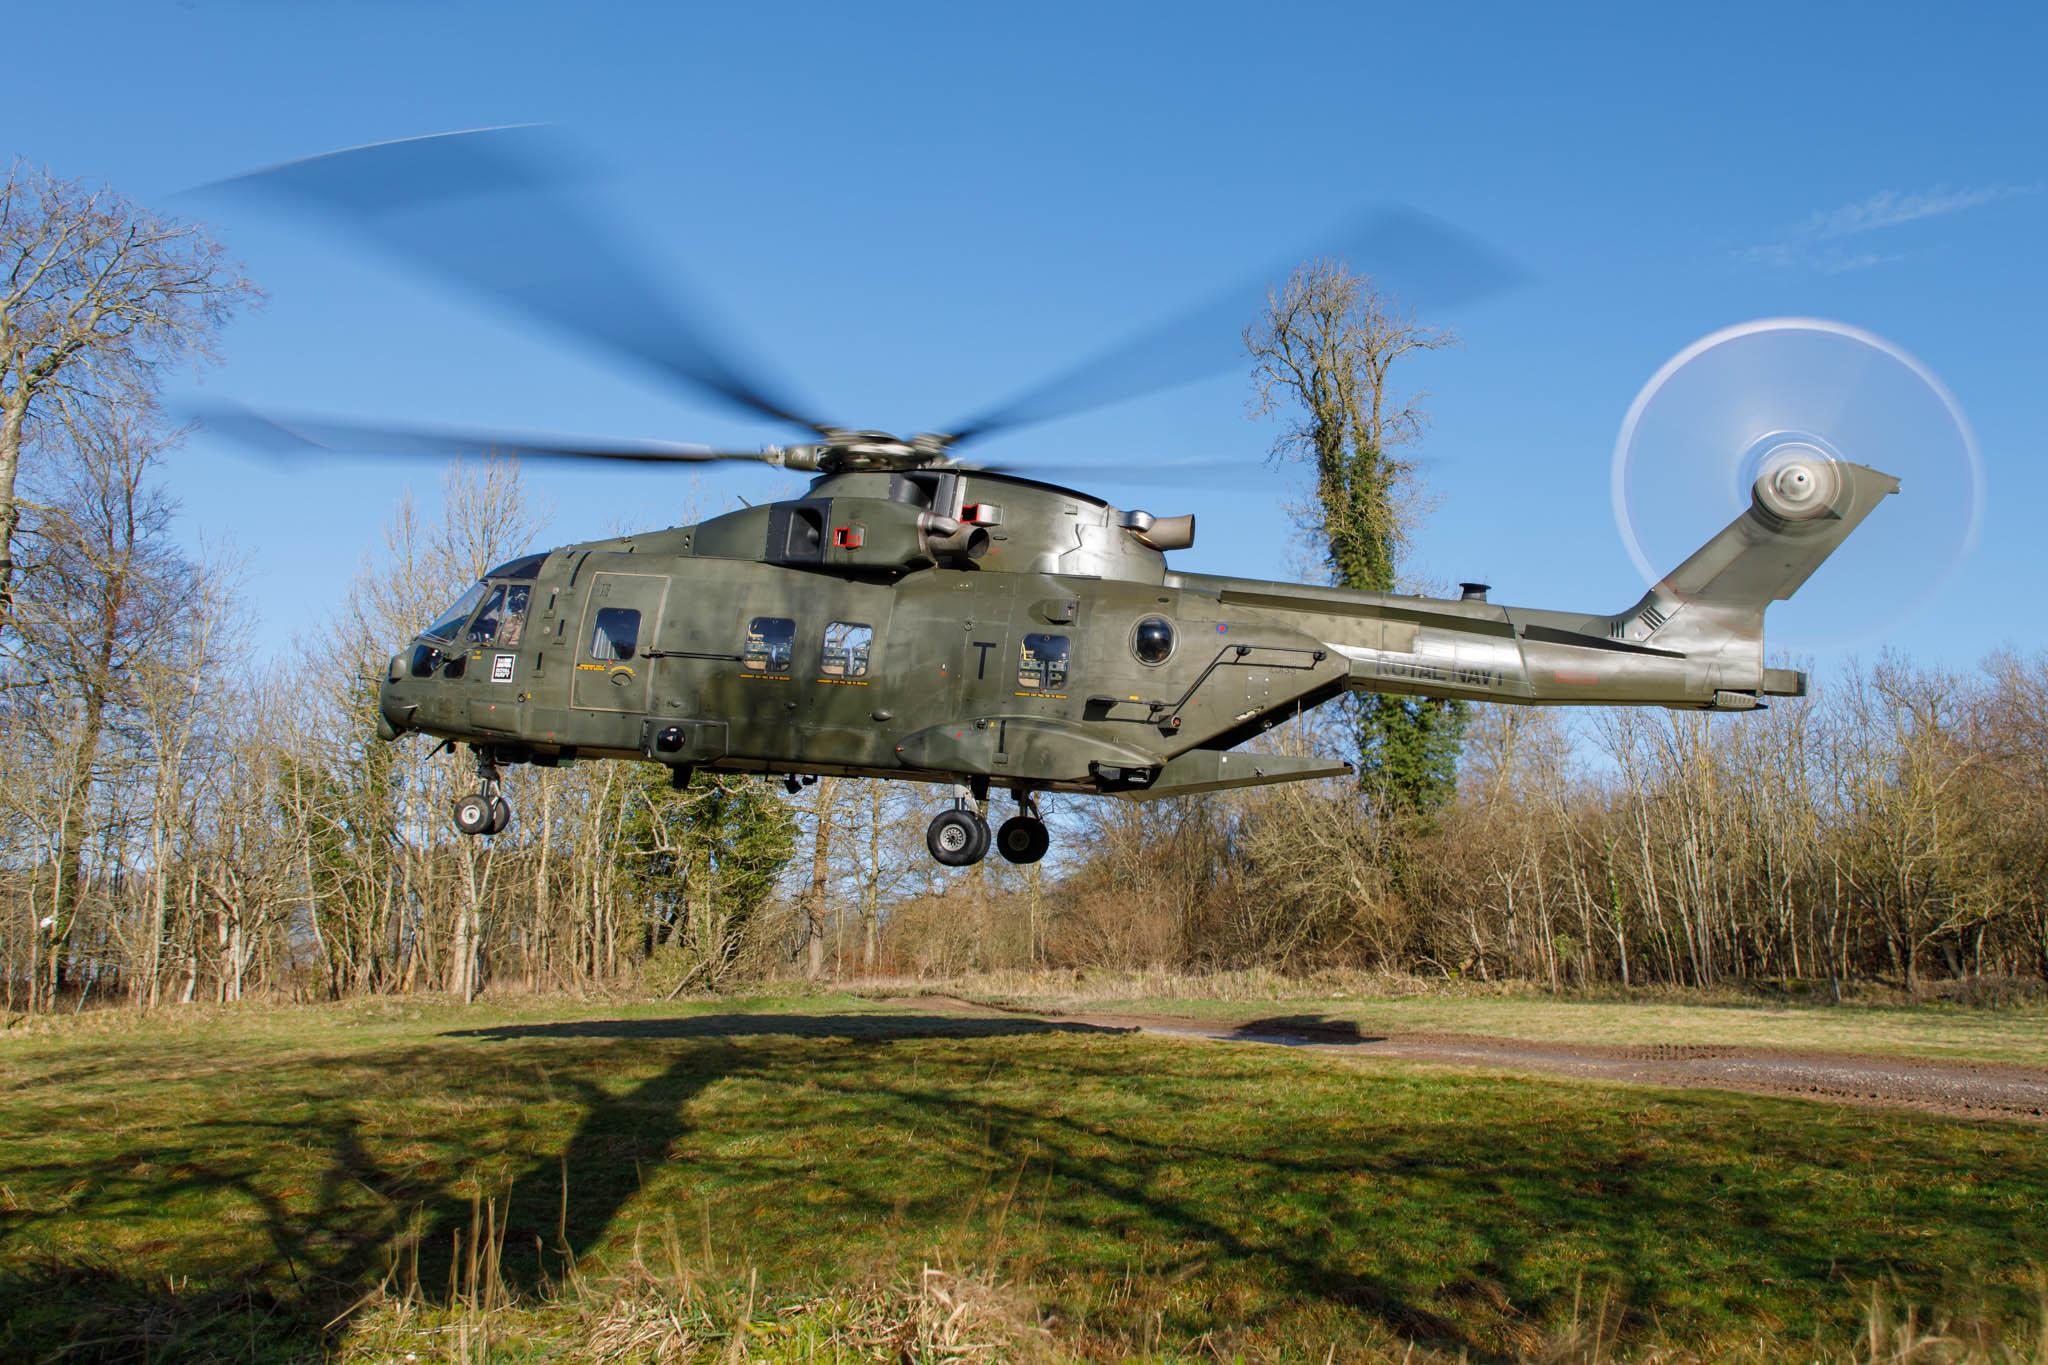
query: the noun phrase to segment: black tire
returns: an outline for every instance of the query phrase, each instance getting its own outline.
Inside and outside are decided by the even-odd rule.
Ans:
[[[1015,864],[1031,864],[1040,861],[1049,849],[1050,835],[1044,823],[1037,818],[1021,815],[1005,821],[995,834],[995,848],[1006,860]]]
[[[986,823],[970,812],[957,809],[948,809],[934,818],[927,830],[927,847],[932,857],[942,865],[953,867],[971,866],[985,856],[990,838]]]
[[[500,834],[509,828],[512,822],[513,812],[509,802],[501,796],[495,796],[491,799],[492,819],[488,833],[495,835]]]
[[[454,822],[458,830],[468,835],[477,836],[492,832],[495,814],[490,797],[480,792],[456,799],[452,809]]]

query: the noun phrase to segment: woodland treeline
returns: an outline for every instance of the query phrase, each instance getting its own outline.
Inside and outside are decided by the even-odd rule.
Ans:
[[[0,731],[0,785],[7,811],[0,951],[10,1008],[77,1006],[81,993],[145,1002],[499,990],[687,989],[763,974],[949,974],[1002,967],[1310,970],[1342,966],[1575,987],[1598,983],[1707,985],[1766,977],[1839,982],[2048,974],[2048,659],[2001,655],[1962,673],[1891,658],[1819,680],[1816,695],[1755,715],[1481,708],[1468,717],[1455,795],[1433,810],[1387,813],[1352,782],[1327,782],[1136,805],[1105,798],[1059,800],[1061,858],[1039,868],[939,869],[921,848],[935,793],[903,784],[824,779],[794,795],[758,778],[705,778],[676,793],[663,770],[608,763],[509,772],[514,828],[489,841],[456,834],[447,804],[472,783],[467,764],[416,736],[390,746],[372,736],[374,686],[390,649],[491,564],[545,538],[509,463],[457,468],[438,507],[402,506],[353,589],[297,661],[250,667],[230,565],[195,563],[171,547],[167,509],[147,478],[173,456],[153,448],[120,461],[84,448],[60,489],[66,537],[44,529],[23,586]],[[1352,720],[1336,703],[1271,736],[1280,745],[1344,753]]]
[[[941,794],[912,785],[825,778],[792,794],[762,779],[703,776],[679,793],[662,770],[607,763],[508,770],[515,824],[489,840],[458,835],[447,812],[471,768],[418,735],[391,746],[373,737],[375,687],[390,653],[493,564],[550,541],[550,528],[509,461],[451,465],[434,497],[402,502],[332,612],[285,658],[255,653],[236,563],[175,534],[179,432],[157,398],[166,372],[206,358],[221,321],[256,295],[203,232],[17,164],[6,188],[0,371],[0,988],[7,1010],[423,992],[693,990],[765,974],[947,974],[996,968],[1371,969],[1570,987],[1792,978],[1819,983],[2048,976],[2048,658],[2001,655],[1959,672],[1892,657],[1817,679],[1816,695],[1748,716],[1446,707],[1387,699],[1331,704],[1268,739],[1359,761],[1364,778],[1151,803],[1059,799],[1051,862],[942,870],[923,853],[923,830]],[[1312,465],[1333,582],[1386,586],[1406,530],[1395,449],[1422,426],[1411,407],[1378,401],[1389,359],[1444,342],[1387,310],[1353,277],[1319,262],[1276,295],[1264,329],[1246,334],[1264,398],[1319,393],[1281,443]],[[1323,384],[1319,365],[1362,354],[1371,385]]]

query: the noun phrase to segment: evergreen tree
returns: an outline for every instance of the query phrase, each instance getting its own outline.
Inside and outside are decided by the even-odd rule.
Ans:
[[[688,971],[714,985],[734,963],[752,922],[795,852],[797,825],[792,813],[763,780],[735,774],[703,775],[687,790],[674,791],[664,770],[638,768],[624,788],[620,847],[626,880],[643,913],[643,948],[649,956],[672,946]]]
[[[1275,446],[1276,458],[1303,460],[1314,468],[1316,502],[1307,513],[1335,585],[1380,593],[1393,590],[1416,504],[1414,467],[1395,452],[1418,437],[1426,419],[1412,397],[1401,397],[1389,385],[1389,371],[1403,355],[1455,344],[1450,330],[1427,327],[1398,312],[1392,299],[1341,262],[1318,258],[1298,268],[1243,337],[1254,364],[1255,416],[1287,408],[1294,418]],[[1356,699],[1356,733],[1361,787],[1382,817],[1423,813],[1439,807],[1451,796],[1467,708],[1463,702],[1365,692]]]

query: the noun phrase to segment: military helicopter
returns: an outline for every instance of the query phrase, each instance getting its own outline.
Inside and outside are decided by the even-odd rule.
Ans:
[[[930,855],[957,868],[996,852],[1015,864],[1040,860],[1051,842],[1038,802],[1048,792],[1147,799],[1348,774],[1345,762],[1239,749],[1276,724],[1352,690],[1498,702],[1748,711],[1807,689],[1804,674],[1764,665],[1763,611],[1792,593],[1899,482],[1799,441],[1762,454],[1747,510],[1627,608],[1614,614],[1498,606],[1476,582],[1451,599],[1206,575],[1170,568],[1166,556],[1195,544],[1194,518],[1123,509],[1030,472],[962,463],[954,452],[980,435],[1104,401],[1102,376],[1151,344],[1098,360],[950,432],[899,436],[820,423],[745,374],[601,241],[517,154],[516,130],[492,130],[356,148],[259,172],[226,185],[311,205],[531,312],[613,346],[699,392],[813,434],[807,443],[749,450],[395,428],[235,411],[209,414],[213,427],[269,446],[437,455],[500,449],[538,458],[684,463],[749,460],[816,475],[803,495],[681,526],[533,552],[493,568],[390,660],[380,684],[377,731],[388,742],[416,732],[471,751],[480,788],[454,803],[454,825],[470,836],[503,832],[513,816],[499,788],[503,766],[617,758],[664,764],[680,788],[699,770],[780,775],[793,791],[822,773],[951,785],[955,800],[928,827]],[[485,227],[512,202],[545,266],[495,258]],[[1397,214],[1379,243],[1422,240],[1439,263],[1462,249],[1443,233]],[[981,811],[995,789],[1011,793],[1017,813],[992,831]],[[1453,273],[1484,281],[1488,263],[1467,250]]]

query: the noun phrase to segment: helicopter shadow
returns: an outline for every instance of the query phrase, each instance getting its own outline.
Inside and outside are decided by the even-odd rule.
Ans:
[[[886,1014],[861,1015],[719,1014],[675,1018],[598,1020],[506,1025],[448,1031],[442,1037],[491,1043],[582,1042],[699,1043],[678,1053],[663,1070],[616,1094],[594,1077],[553,1073],[551,1085],[570,1090],[584,1113],[564,1148],[533,1161],[501,1192],[504,1283],[516,1294],[545,1290],[551,1274],[575,1265],[602,1243],[627,1204],[641,1193],[644,1172],[662,1165],[689,1130],[687,1109],[713,1083],[744,1077],[788,1079],[787,1058],[754,1058],[737,1040],[789,1039],[876,1046],[935,1039],[984,1040],[1051,1034],[1122,1034],[1131,1030],[1025,1018]],[[473,1202],[442,1200],[419,1245],[436,1249],[435,1265],[422,1267],[422,1276],[445,1273],[437,1249],[454,1245],[475,1223]]]
[[[1245,1021],[1235,1025],[1230,1036],[1239,1040],[1265,1042],[1286,1046],[1361,1045],[1386,1041],[1386,1034],[1364,1034],[1356,1021],[1339,1017],[1298,1014],[1269,1016]]]

